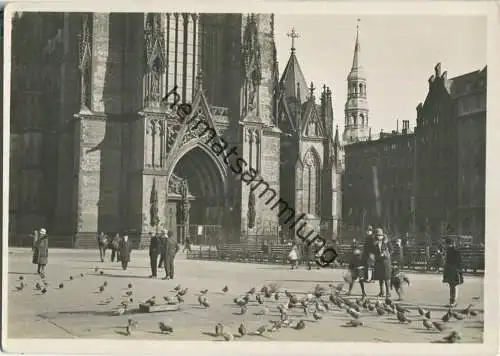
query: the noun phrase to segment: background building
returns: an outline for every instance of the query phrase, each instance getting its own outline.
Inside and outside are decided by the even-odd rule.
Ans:
[[[417,106],[417,126],[415,130],[417,138],[417,189],[416,210],[418,231],[428,238],[433,238],[448,233],[473,235],[476,241],[484,239],[485,163],[486,101],[486,67],[482,70],[469,73],[452,78],[447,78],[447,71],[442,72],[440,62],[435,66],[435,73],[429,79],[429,91],[423,104]]]
[[[344,230],[346,236],[361,236],[368,225],[382,226],[391,236],[414,232],[414,175],[415,137],[414,133],[410,132],[408,120],[404,120],[402,130],[397,129],[389,133],[381,132],[378,139],[355,143],[345,146],[345,169],[343,203]]]
[[[288,75],[297,71],[292,68],[285,69],[286,85],[280,87],[274,40],[274,18],[273,14],[61,13],[23,13],[14,15],[12,39],[11,143],[9,229],[12,239],[42,227],[47,228],[54,245],[85,247],[95,246],[96,233],[133,231],[132,240],[140,244],[148,232],[156,228],[154,216],[158,216],[160,225],[173,230],[180,240],[188,234],[222,238],[234,241],[251,236],[276,235],[280,225],[277,210],[266,204],[266,199],[253,199],[248,185],[233,174],[223,156],[215,153],[211,146],[168,105],[175,100],[190,103],[198,118],[227,142],[226,152],[233,148],[279,196],[281,186],[280,153],[285,142],[278,119],[288,110],[284,102],[301,78]],[[321,95],[322,105],[318,107],[308,95],[309,89],[303,84],[299,110],[308,109],[299,115],[285,116],[300,123],[291,134],[295,139],[297,159],[311,163],[298,180],[292,202],[298,213],[310,210],[332,234],[339,215],[339,170],[337,166],[330,95],[326,88]],[[299,142],[310,142],[316,151],[309,150]],[[307,184],[307,198],[301,195]],[[170,93],[175,86],[177,95]]]

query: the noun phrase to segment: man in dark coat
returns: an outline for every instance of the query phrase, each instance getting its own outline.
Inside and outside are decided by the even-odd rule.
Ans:
[[[174,260],[175,256],[179,250],[179,244],[175,241],[173,232],[169,230],[166,236],[164,230],[160,239],[161,243],[161,252],[163,256],[166,276],[162,279],[174,279]]]
[[[121,239],[119,233],[117,233],[112,240],[109,245],[112,251],[111,256],[111,262],[115,262],[115,257],[117,262],[121,261],[120,256],[120,243]]]
[[[41,278],[45,278],[45,268],[47,264],[48,260],[48,237],[44,228],[41,228],[39,232],[39,236],[35,244],[34,252],[33,257],[33,263],[38,265],[37,272]]]
[[[150,231],[149,235],[150,239],[149,250],[150,263],[151,269],[151,274],[150,278],[156,278],[157,276],[157,267],[158,257],[160,253],[159,247],[159,236],[157,235],[153,235]]]
[[[443,283],[449,284],[450,296],[450,300],[449,307],[451,308],[456,307],[457,303],[456,303],[458,291],[458,285],[463,284],[463,269],[461,257],[460,253],[458,249],[456,249],[454,240],[449,237],[446,241],[446,254],[443,275]]]
[[[126,270],[130,261],[131,243],[129,240],[129,236],[126,232],[123,237],[120,241],[119,246],[120,259],[122,266],[123,270]]]

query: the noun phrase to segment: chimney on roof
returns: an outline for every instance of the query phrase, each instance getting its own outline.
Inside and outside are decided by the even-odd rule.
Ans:
[[[399,121],[397,118],[396,122],[397,120],[396,133],[399,132]]]
[[[408,134],[409,132],[409,120],[403,120],[403,124],[402,133],[404,134]]]

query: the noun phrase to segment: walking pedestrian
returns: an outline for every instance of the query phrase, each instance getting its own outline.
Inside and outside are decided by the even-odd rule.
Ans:
[[[374,279],[379,281],[380,292],[378,296],[383,298],[384,294],[383,288],[385,284],[385,296],[387,299],[390,298],[390,280],[392,272],[391,259],[391,250],[388,239],[384,234],[382,228],[375,229],[375,235],[376,241],[374,250],[375,262]]]
[[[121,239],[119,233],[116,233],[116,234],[113,238],[110,244],[111,250],[112,248],[111,258],[111,262],[114,262],[116,257],[116,262],[120,262],[120,250],[119,252],[120,241]]]
[[[167,232],[166,251],[164,262],[166,274],[170,279],[174,279],[174,260],[176,255],[179,251],[179,246],[176,240],[175,240],[173,232],[170,230]]]
[[[450,238],[446,238],[446,254],[443,275],[443,283],[447,283],[449,286],[449,308],[456,307],[457,303],[458,291],[458,285],[463,284],[463,273],[461,256],[459,250],[456,248],[454,240]]]
[[[126,270],[130,261],[131,245],[128,234],[126,233],[125,233],[120,241],[119,246],[120,259],[123,271],[124,270]]]
[[[293,270],[294,268],[296,269],[298,265],[298,247],[296,243],[294,243],[288,255],[288,259],[291,265],[291,269]]]
[[[149,235],[150,239],[149,250],[149,254],[151,270],[151,274],[149,278],[156,278],[157,276],[157,266],[158,256],[160,253],[158,239],[159,241],[159,236],[150,232]]]
[[[35,244],[34,252],[33,257],[33,264],[37,264],[38,268],[37,267],[37,272],[41,278],[45,278],[45,268],[47,264],[48,260],[48,237],[46,233],[46,229],[41,228],[39,232],[39,236]]]
[[[347,293],[350,297],[355,281],[358,280],[361,288],[362,294],[362,298],[365,298],[366,296],[364,284],[365,273],[364,272],[364,262],[362,259],[361,250],[356,248],[353,252],[349,265],[348,269],[349,273],[349,289]]]
[[[109,239],[107,235],[103,232],[101,232],[97,238],[99,252],[100,254],[100,258],[101,262],[104,262],[106,250],[109,242]]]

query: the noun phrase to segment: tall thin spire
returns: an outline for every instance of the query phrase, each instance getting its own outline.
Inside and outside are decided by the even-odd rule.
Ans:
[[[359,26],[360,20],[358,17],[357,21],[356,38],[354,52],[352,67],[352,69],[359,68],[359,55],[360,51],[359,36]]]

